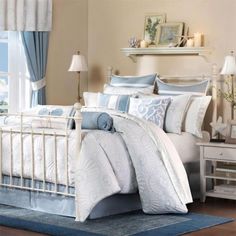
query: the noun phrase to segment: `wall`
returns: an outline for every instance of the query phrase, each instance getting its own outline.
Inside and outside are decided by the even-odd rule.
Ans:
[[[223,65],[224,57],[231,50],[236,50],[236,45],[235,41],[236,37],[236,15],[234,12],[236,8],[236,0],[230,0],[225,1],[219,0],[143,0],[89,0],[88,9],[88,38],[89,46],[88,50],[89,64],[89,90],[94,91],[99,91],[106,80],[106,70],[108,66],[112,66],[122,74],[126,75],[131,74],[142,74],[156,72],[163,74],[211,74],[211,65],[216,62],[219,67]],[[167,13],[167,21],[174,21],[185,22],[190,28],[190,34],[199,31],[204,33],[206,46],[215,48],[209,62],[204,61],[202,57],[158,57],[148,56],[140,57],[139,61],[135,64],[120,52],[120,48],[127,47],[129,38],[133,35],[142,39],[144,24],[144,18],[147,13],[156,13]],[[225,111],[225,119],[227,118],[228,108]]]
[[[77,90],[78,76],[76,73],[68,72],[72,56],[78,50],[87,57],[88,39],[87,40],[88,22],[88,7],[87,0],[54,0],[53,11],[53,29],[50,35],[47,74],[46,76],[47,80],[47,104],[71,105],[76,101],[77,95]],[[87,90],[87,73],[81,73],[81,78],[82,86],[81,90]]]

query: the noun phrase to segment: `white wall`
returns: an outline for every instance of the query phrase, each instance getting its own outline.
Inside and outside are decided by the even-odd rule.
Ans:
[[[101,90],[104,82],[106,81],[106,70],[109,65],[113,66],[117,70],[122,74],[126,75],[131,74],[142,74],[156,72],[163,74],[210,74],[212,64],[217,62],[218,68],[222,66],[224,60],[224,56],[232,50],[236,50],[236,13],[235,15],[236,4],[236,0],[228,0],[224,1],[220,0],[153,0],[89,0],[88,11],[88,38],[89,46],[88,51],[90,72],[89,77],[89,89],[95,91]],[[163,56],[165,57],[148,56],[140,57],[136,64],[126,57],[120,52],[120,48],[128,46],[128,39],[133,35],[141,39],[143,36],[144,18],[147,13],[167,13],[167,21],[185,22],[190,29],[190,34],[197,32],[203,32],[205,36],[205,46],[213,48],[213,53],[208,63],[203,58],[190,56],[183,57]],[[226,119],[229,112],[228,107],[224,105]]]

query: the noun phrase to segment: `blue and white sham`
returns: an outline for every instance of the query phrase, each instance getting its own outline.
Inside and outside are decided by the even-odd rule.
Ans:
[[[129,102],[130,96],[128,95],[112,95],[100,93],[98,95],[98,107],[102,107],[106,108],[120,111],[124,112],[128,112],[129,106]]]
[[[154,85],[157,75],[155,74],[150,74],[152,75],[138,76],[122,76],[112,75],[110,85],[116,87],[131,87],[142,88],[151,86],[155,86]]]
[[[161,128],[163,128],[165,118],[166,110],[171,100],[171,98],[160,98],[156,97],[158,98],[130,98],[130,102],[129,111],[128,113],[137,117],[150,121],[154,123]]]
[[[196,96],[205,96],[208,90],[209,84],[209,80],[205,80],[199,83],[197,83],[189,85],[179,85],[171,83],[166,83],[160,79],[158,78],[157,77],[156,81],[158,89],[158,94],[161,95],[170,96],[174,96],[186,94],[190,94]]]

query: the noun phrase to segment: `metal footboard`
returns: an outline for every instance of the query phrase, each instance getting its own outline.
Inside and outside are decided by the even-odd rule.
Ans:
[[[74,119],[76,127],[76,152],[75,150],[76,156],[73,158],[79,158],[80,147],[81,139],[81,126],[82,118],[80,110],[81,106],[78,102],[74,106],[76,110],[75,117],[44,116],[40,116],[24,114],[23,113],[17,114],[0,114],[8,117],[16,117],[20,118],[18,129],[12,129],[14,128],[7,129],[3,127],[0,128],[0,186],[3,187],[19,189],[42,192],[74,197],[76,195],[70,192],[69,173],[69,139],[68,128],[66,128],[64,132],[57,133],[55,132],[51,133],[44,130],[40,131],[34,131],[33,128],[25,130],[23,122],[25,118],[33,117],[51,119],[65,119],[65,121],[72,119]],[[42,184],[42,188],[39,188],[34,182],[38,180],[35,177],[35,168],[37,168],[35,165],[35,147],[34,142],[36,136],[42,136],[42,164],[43,172],[42,179],[40,180]],[[58,182],[58,138],[62,139],[65,146],[65,155],[64,159],[65,171],[65,184],[62,192],[58,187],[59,183]],[[30,186],[25,186],[24,183],[24,139],[25,136],[30,136],[31,144],[30,152],[31,164],[31,174],[30,178],[27,176],[31,183]],[[18,177],[20,181],[19,185],[14,184],[13,178],[17,176],[13,176],[13,166],[17,163],[14,163],[13,152],[14,148],[13,143],[13,139],[14,135],[18,135],[20,138],[20,149],[19,158],[16,159],[20,161],[20,173]],[[10,163],[9,176],[9,182],[4,182],[3,174],[3,162],[6,157],[5,156],[3,160],[3,137],[4,133],[9,135],[10,151],[8,158]],[[54,182],[49,184],[54,185],[53,190],[46,187],[48,182],[46,178],[47,169],[46,160],[46,148],[51,148],[54,152],[53,163],[54,161]],[[50,136],[53,140],[53,146],[47,147],[46,137]]]

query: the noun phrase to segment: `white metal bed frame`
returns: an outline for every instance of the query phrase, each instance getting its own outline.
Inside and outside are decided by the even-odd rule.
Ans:
[[[19,114],[1,114],[8,116],[16,116],[20,117],[20,130],[5,130],[0,127],[0,187],[6,187],[12,189],[19,189],[54,194],[72,197],[77,197],[69,191],[69,182],[68,159],[68,129],[66,129],[64,134],[48,133],[44,131],[40,132],[34,132],[34,130],[28,131],[23,130],[23,122],[25,117],[34,117],[34,115],[29,115],[21,113]],[[46,145],[45,138],[48,136],[54,136],[54,160],[55,176],[54,190],[48,190],[46,187],[46,175],[47,171],[45,163],[45,155]],[[217,109],[218,105],[217,100],[217,88],[218,74],[216,65],[214,64],[212,67],[212,75],[208,76],[166,76],[170,80],[176,80],[187,81],[186,79],[192,78],[190,80],[200,81],[206,78],[211,78],[212,90],[212,103],[213,107],[212,120],[215,121],[217,120]],[[43,187],[41,188],[37,188],[34,183],[35,183],[34,170],[35,169],[34,162],[34,135],[41,135],[43,140],[43,150],[42,148],[43,156],[43,181],[42,179]],[[66,151],[65,162],[66,180],[65,191],[58,190],[57,165],[57,137],[64,138]],[[2,146],[3,142],[2,138],[4,133],[10,134],[10,176],[10,183],[3,183],[2,154]],[[31,156],[32,160],[31,173],[31,178],[26,178],[31,180],[31,187],[24,186],[24,154],[23,141],[25,135],[31,135]],[[20,164],[21,168],[20,175],[20,185],[15,185],[13,182],[13,149],[13,145],[12,141],[14,133],[20,135]],[[74,117],[63,117],[67,121],[70,119],[74,119],[76,124],[76,151],[77,155],[76,158],[79,158],[80,147],[81,143],[81,125],[82,121],[81,110],[81,106],[78,102],[74,106],[76,110],[76,113]],[[112,67],[108,67],[107,80],[109,82],[112,75]],[[41,116],[35,115],[36,117],[51,118],[58,118],[62,119],[62,117],[55,116]],[[214,130],[211,134],[214,135]]]
[[[25,130],[24,131],[23,126],[24,118],[29,117],[38,117],[48,119],[65,119],[66,122],[70,119],[74,119],[76,127],[76,149],[77,157],[79,157],[81,138],[81,128],[82,118],[80,110],[81,110],[81,106],[78,102],[73,106],[76,110],[75,116],[73,117],[68,116],[64,117],[54,116],[43,116],[24,114],[23,113],[17,114],[0,114],[9,117],[20,117],[20,130],[15,129],[5,130],[0,127],[0,187],[4,187],[18,189],[34,191],[48,193],[52,193],[65,196],[75,197],[75,194],[69,192],[69,172],[68,165],[69,167],[68,158],[68,147],[69,149],[68,140],[68,130],[66,127],[64,134],[54,132],[53,134],[49,132],[45,132],[44,130],[35,132],[32,128],[31,131]],[[46,163],[46,144],[45,140],[47,136],[53,136],[54,138],[53,146],[54,150],[54,172],[55,174],[54,179],[55,179],[53,191],[46,188],[46,175],[47,171],[45,163]],[[42,141],[43,171],[43,177],[42,181],[43,187],[38,189],[35,185],[35,181],[34,172],[35,168],[34,145],[34,138],[36,134],[42,136],[43,143]],[[57,137],[63,138],[65,142],[65,148],[66,152],[65,161],[65,172],[66,180],[65,191],[58,190],[58,186],[57,165],[58,161],[57,154]],[[10,179],[9,183],[3,183],[3,178],[2,153],[2,148],[3,140],[2,138],[4,133],[8,133],[10,136],[10,173],[9,177]],[[24,186],[24,146],[23,144],[25,135],[31,135],[31,177],[30,179],[31,183],[31,187]],[[20,135],[20,185],[15,185],[13,182],[13,164],[13,136],[16,134]]]

